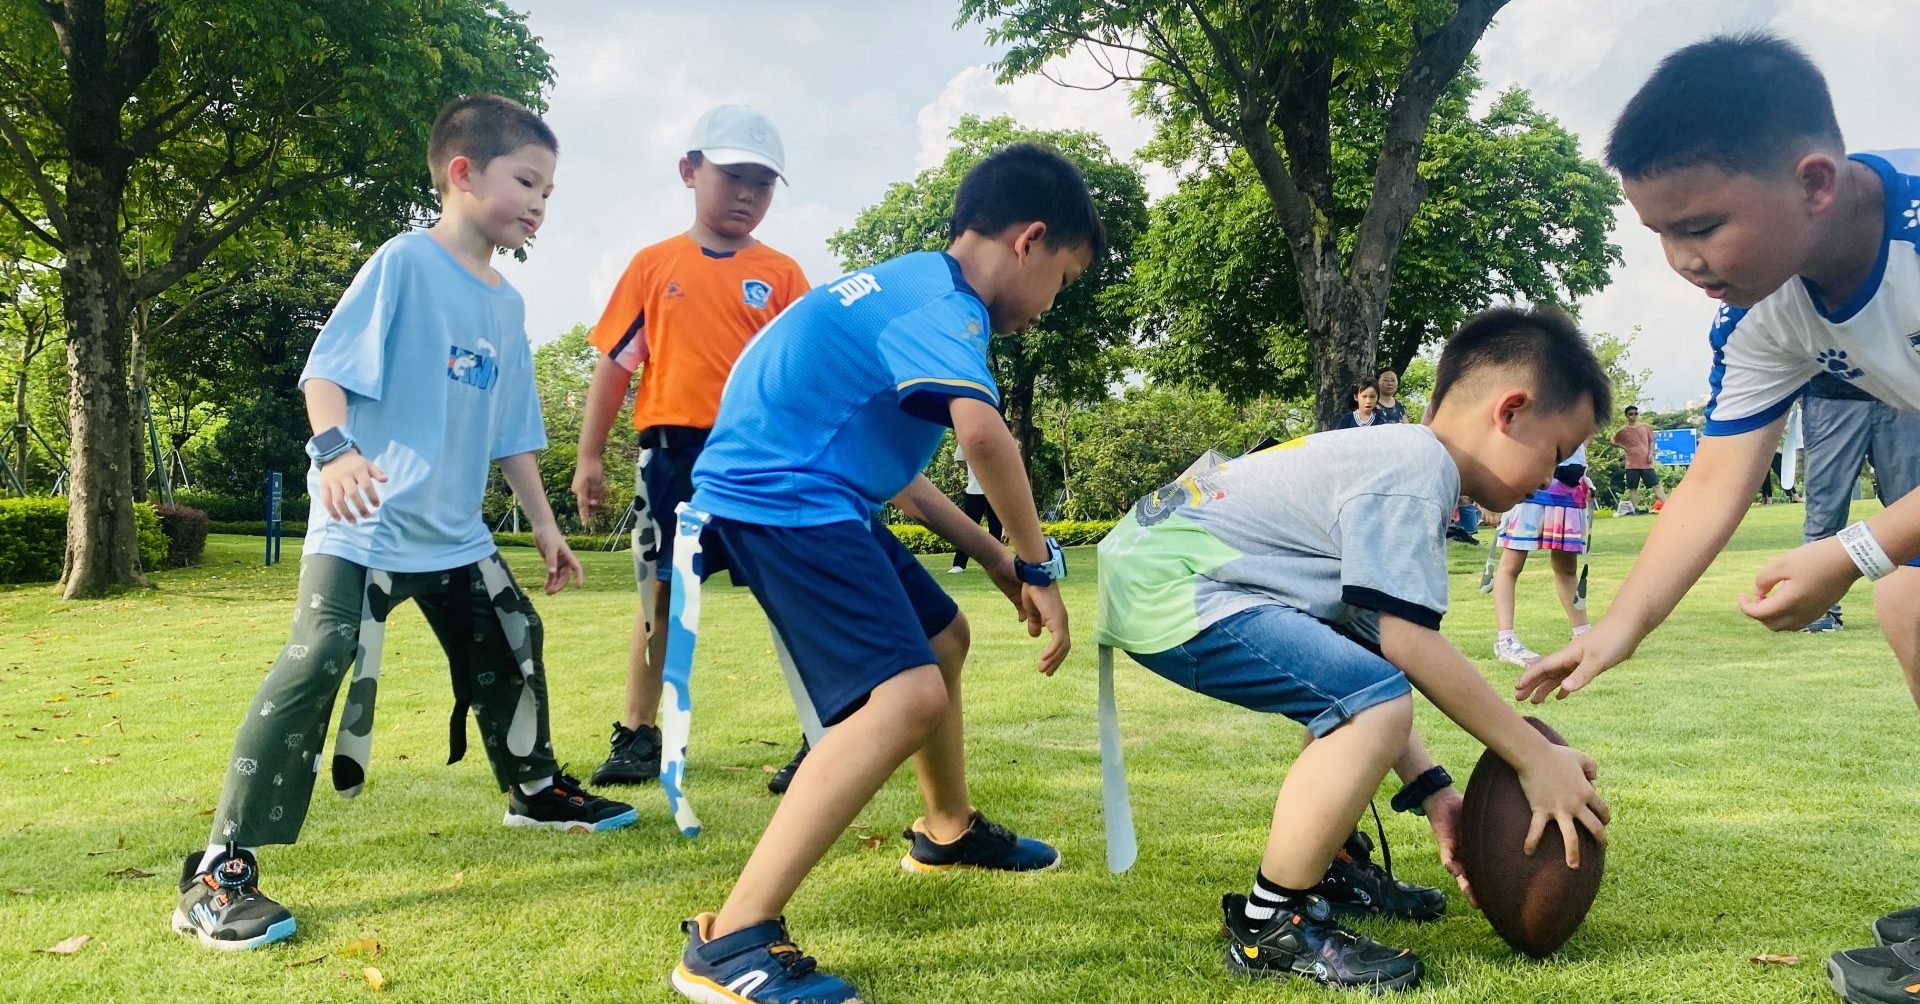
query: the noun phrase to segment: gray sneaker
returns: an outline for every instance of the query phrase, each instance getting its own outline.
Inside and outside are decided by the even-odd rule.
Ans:
[[[291,912],[259,891],[257,865],[253,853],[229,846],[206,871],[198,868],[205,851],[194,852],[185,856],[178,904],[171,918],[171,927],[180,934],[196,938],[203,946],[223,950],[241,950],[259,947],[290,938],[295,932],[296,922]]]
[[[1516,637],[1510,641],[1496,638],[1494,653],[1496,660],[1527,668],[1542,657],[1529,649]]]

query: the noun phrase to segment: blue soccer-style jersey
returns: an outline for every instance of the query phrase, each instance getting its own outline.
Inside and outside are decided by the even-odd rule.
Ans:
[[[1853,159],[1874,169],[1885,191],[1882,247],[1873,273],[1848,303],[1822,304],[1802,280],[1792,280],[1751,308],[1721,307],[1711,333],[1713,359],[1704,433],[1709,436],[1734,435],[1765,427],[1785,413],[1815,374],[1824,372],[1885,403],[1910,411],[1920,411],[1920,149],[1854,154]]]
[[[814,526],[846,520],[864,521],[917,476],[939,446],[953,397],[971,397],[998,406],[999,392],[988,368],[989,317],[984,303],[966,282],[956,261],[942,252],[913,253],[843,277],[804,295],[758,334],[740,357],[723,392],[714,428],[693,473],[693,507],[727,519],[772,526]]]

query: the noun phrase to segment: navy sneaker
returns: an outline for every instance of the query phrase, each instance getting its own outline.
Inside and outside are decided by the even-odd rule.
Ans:
[[[621,723],[614,722],[608,759],[592,774],[591,783],[597,786],[624,784],[640,784],[657,780],[660,772],[662,741],[660,730],[655,726],[644,724],[635,729],[628,729]]]
[[[1920,938],[1920,906],[1888,914],[1874,921],[1871,926],[1877,945],[1888,946]]]
[[[1829,981],[1836,993],[1849,1004],[1913,1004],[1920,1001],[1920,942],[1908,941],[1888,946],[1845,951],[1830,957],[1827,967]]]
[[[857,990],[847,980],[819,971],[814,959],[803,954],[789,937],[782,917],[717,938],[708,938],[716,915],[706,912],[681,924],[689,940],[681,960],[669,976],[672,987],[685,998],[707,1004],[861,1004]]]
[[[1365,833],[1355,830],[1337,853],[1323,880],[1309,891],[1328,900],[1337,914],[1349,917],[1384,917],[1415,922],[1428,922],[1440,919],[1445,914],[1446,900],[1441,889],[1417,885],[1399,880],[1372,859],[1373,843]]]
[[[767,782],[768,791],[776,795],[784,795],[801,765],[810,752],[810,743],[803,734],[800,745],[787,764],[770,776]]]
[[[180,898],[170,924],[177,933],[195,937],[203,946],[223,950],[239,950],[260,947],[290,938],[296,931],[295,918],[283,906],[261,893],[257,885],[257,864],[253,853],[230,846],[203,872],[198,867],[206,852],[199,851],[186,855],[180,886]]]
[[[1410,950],[1388,947],[1344,928],[1335,921],[1331,904],[1316,894],[1281,906],[1270,920],[1256,928],[1245,917],[1246,896],[1232,892],[1223,897],[1222,908],[1229,941],[1225,962],[1230,971],[1249,977],[1300,976],[1328,986],[1379,991],[1412,989],[1423,976],[1424,966]]]
[[[1051,870],[1060,864],[1062,858],[1056,849],[1037,839],[1020,837],[1006,827],[991,821],[976,809],[967,830],[949,843],[937,843],[926,833],[924,819],[918,819],[902,835],[912,845],[900,861],[904,870],[916,873],[935,873],[960,868],[976,868],[1019,872]]]
[[[637,812],[629,805],[594,795],[584,789],[576,779],[561,772],[547,787],[531,795],[524,795],[517,784],[509,787],[509,805],[503,821],[506,826],[553,829],[568,832],[597,832],[625,827],[637,821]]]

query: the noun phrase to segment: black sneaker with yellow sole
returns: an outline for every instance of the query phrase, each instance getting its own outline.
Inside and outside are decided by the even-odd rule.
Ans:
[[[1827,969],[1830,985],[1847,1004],[1920,1004],[1920,941],[1905,941],[1888,946],[1859,949],[1838,953],[1829,959]]]

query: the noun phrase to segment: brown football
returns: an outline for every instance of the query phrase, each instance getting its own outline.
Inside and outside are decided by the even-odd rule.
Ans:
[[[1566,867],[1563,837],[1557,824],[1550,821],[1533,856],[1522,851],[1532,814],[1517,774],[1505,761],[1488,749],[1474,768],[1464,795],[1457,854],[1481,908],[1494,929],[1514,950],[1541,959],[1559,949],[1582,923],[1597,896],[1605,865],[1605,851],[1583,827],[1577,826],[1581,866],[1577,870]],[[1568,745],[1560,735],[1540,720],[1528,716],[1525,720],[1556,745]]]

